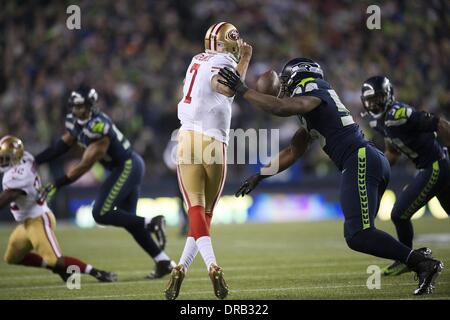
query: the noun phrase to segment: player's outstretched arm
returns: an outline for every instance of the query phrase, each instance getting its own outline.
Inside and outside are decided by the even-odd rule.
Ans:
[[[55,182],[45,184],[41,189],[39,193],[39,199],[42,201],[46,200],[50,201],[60,187],[70,184],[78,179],[85,173],[93,166],[95,162],[101,159],[105,156],[109,146],[110,142],[109,138],[106,136],[90,144],[86,149],[83,154],[81,161],[65,175],[55,180]]]
[[[0,194],[0,209],[14,201],[21,195],[23,195],[26,193],[22,190],[18,189],[9,189],[2,191]]]
[[[303,114],[310,112],[321,104],[321,99],[313,96],[299,96],[281,99],[270,95],[264,94],[252,89],[248,88],[237,74],[232,69],[225,67],[220,70],[219,74],[223,79],[219,79],[218,82],[227,86],[238,94],[240,94],[248,101],[259,108],[269,113],[282,117],[286,117],[294,115]]]
[[[70,150],[70,149],[75,143],[75,139],[69,132],[65,132],[63,136],[54,144],[50,146],[38,154],[35,158],[35,162],[39,165],[44,163],[49,162],[57,158],[65,153]]]
[[[106,154],[110,143],[110,139],[106,136],[90,144],[85,150],[82,157],[81,161],[73,168],[66,175],[71,182],[74,182],[84,174],[89,171],[91,167],[96,163],[94,162],[101,160]]]
[[[277,174],[287,169],[299,159],[306,151],[309,145],[310,139],[310,135],[304,128],[300,128],[294,135],[289,146],[281,151],[278,155],[274,157],[268,165],[262,168],[260,173],[254,175],[244,181],[235,195],[237,197],[246,195],[256,188],[260,181],[266,178]]]
[[[286,117],[300,114],[304,114],[308,113],[313,110],[320,105],[321,101],[319,98],[311,96],[302,96],[286,98],[281,99],[273,96],[260,93],[257,90],[249,89],[243,96],[245,99],[257,107],[265,111],[274,115],[282,117]]]

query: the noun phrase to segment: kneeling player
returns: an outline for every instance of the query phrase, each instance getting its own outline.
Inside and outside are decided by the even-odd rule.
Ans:
[[[4,258],[8,264],[47,268],[60,275],[65,282],[71,274],[66,272],[68,266],[78,266],[81,272],[92,276],[102,282],[114,282],[118,279],[115,273],[98,270],[91,265],[69,256],[63,256],[54,233],[56,225],[55,217],[48,207],[45,201],[38,200],[38,190],[41,185],[40,178],[35,168],[33,156],[25,151],[21,140],[12,136],[6,136],[0,140],[0,171],[4,173],[3,180],[3,190],[0,194],[0,208],[8,204],[15,219],[19,224],[11,234]]]

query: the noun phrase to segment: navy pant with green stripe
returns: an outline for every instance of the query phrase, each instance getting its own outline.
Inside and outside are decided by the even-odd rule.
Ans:
[[[341,184],[340,200],[344,215],[345,220],[344,225],[344,236],[349,247],[354,250],[379,257],[407,262],[406,261],[411,251],[411,249],[404,245],[388,234],[375,228],[374,221],[378,211],[381,199],[389,181],[390,175],[390,167],[388,162],[383,153],[369,144],[360,148],[348,157],[344,163]]]
[[[151,236],[149,231],[145,228],[145,221],[143,217],[136,216],[136,209],[139,196],[140,186],[144,177],[145,165],[143,159],[137,153],[133,152],[131,157],[121,166],[114,168],[101,187],[93,208],[93,216],[96,222],[100,224],[121,227],[125,228],[135,239],[142,248],[152,257],[158,255],[161,251]]]
[[[414,234],[411,219],[412,216],[431,199],[436,196],[445,211],[450,215],[450,164],[448,159],[445,158],[438,161],[436,161],[426,168],[419,170],[411,183],[405,187],[395,204],[391,214],[391,218],[395,225],[400,242],[411,248]]]

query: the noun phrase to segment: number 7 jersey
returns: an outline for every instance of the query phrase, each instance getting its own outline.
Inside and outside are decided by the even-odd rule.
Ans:
[[[178,117],[181,123],[181,130],[189,130],[199,132],[227,144],[228,142],[232,111],[231,107],[234,97],[228,97],[213,90],[211,83],[211,79],[216,75],[221,68],[226,66],[235,69],[237,64],[232,58],[230,54],[224,53],[219,53],[205,52],[194,56],[187,70],[183,88],[183,96],[178,105]]]
[[[25,194],[19,196],[15,201],[10,204],[10,209],[16,221],[21,222],[28,218],[35,218],[40,216],[46,212],[50,211],[45,201],[38,201],[38,190],[41,186],[40,178],[35,168],[33,156],[26,151],[21,163],[11,168],[7,171],[5,173],[2,180],[2,184],[3,190],[13,189],[22,190]]]

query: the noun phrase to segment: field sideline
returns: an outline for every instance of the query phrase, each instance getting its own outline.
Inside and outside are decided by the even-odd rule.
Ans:
[[[416,298],[411,294],[416,284],[413,280],[413,274],[405,274],[398,277],[382,277],[381,290],[369,290],[366,286],[367,275],[366,270],[369,265],[385,266],[388,261],[353,252],[347,248],[342,235],[342,221],[336,221],[278,224],[213,225],[213,240],[218,261],[224,268],[226,278],[231,290],[229,299],[433,299],[450,299],[450,240],[437,242],[432,239],[421,241],[419,237],[432,234],[446,234],[450,238],[450,221],[431,218],[423,218],[414,222],[417,237],[416,246],[430,246],[435,256],[443,260],[446,266],[439,280],[434,294]],[[2,258],[0,265],[0,299],[164,299],[163,291],[168,278],[154,281],[145,280],[144,276],[154,268],[154,264],[134,242],[132,238],[123,230],[111,227],[105,228],[85,229],[64,225],[56,229],[63,253],[81,258],[99,268],[118,272],[119,282],[112,284],[103,284],[88,276],[82,276],[81,290],[68,290],[58,276],[46,270],[6,265]],[[200,255],[198,255],[185,280],[179,299],[215,299],[210,281]],[[176,228],[169,228],[168,253],[177,261],[184,244],[184,239],[178,236]],[[13,225],[0,226],[0,246],[2,257]],[[378,227],[394,235],[394,229],[390,222],[377,222]]]

